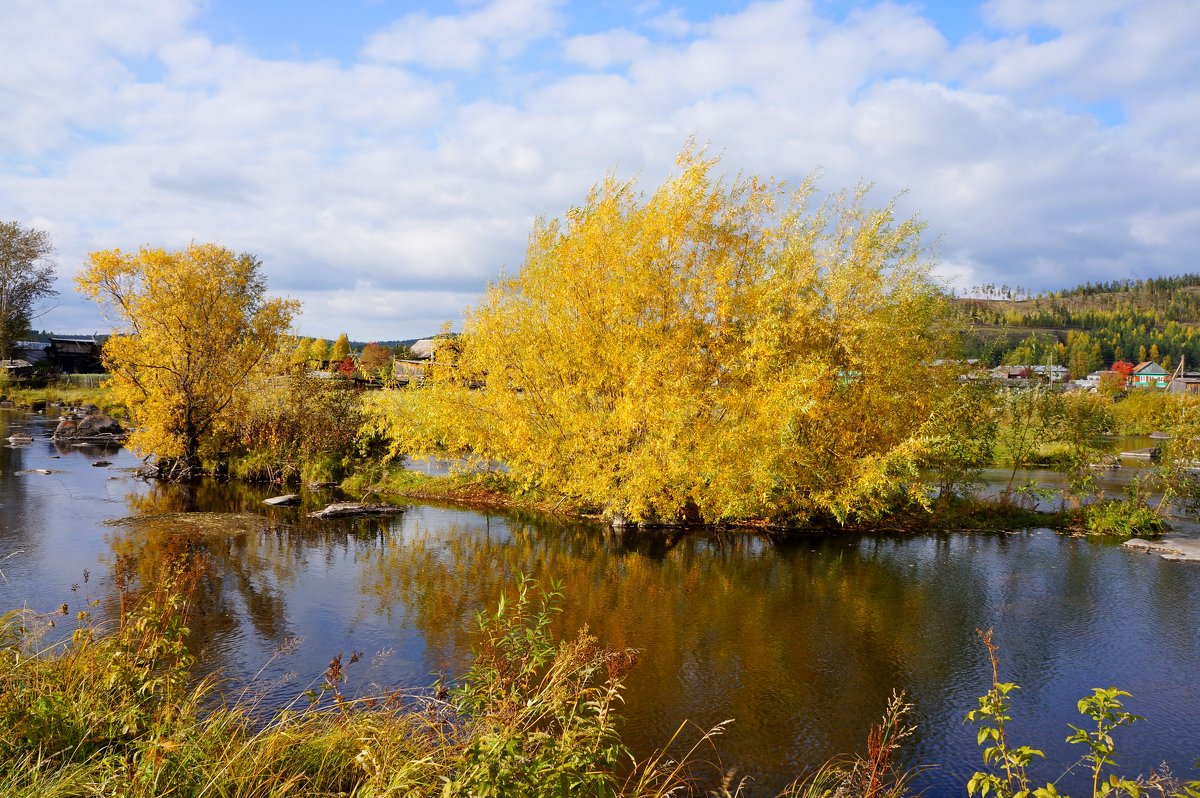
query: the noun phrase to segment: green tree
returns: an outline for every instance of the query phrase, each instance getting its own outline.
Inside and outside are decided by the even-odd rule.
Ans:
[[[1067,351],[1067,365],[1072,379],[1082,379],[1090,373],[1103,368],[1103,359],[1100,343],[1092,338],[1086,332],[1070,333],[1068,338]]]
[[[99,304],[106,316],[118,326],[103,348],[104,362],[112,373],[115,396],[129,407],[136,430],[130,442],[141,452],[158,457],[161,473],[182,477],[198,467],[203,447],[219,439],[217,432],[244,397],[242,387],[267,355],[276,352],[298,306],[296,301],[268,298],[259,260],[250,254],[239,255],[213,244],[193,244],[178,252],[144,248],[135,254],[114,250],[91,253],[88,268],[76,278],[79,289]],[[220,451],[206,451],[206,456],[219,457]]]
[[[1032,333],[1003,357],[1004,363],[1008,365],[1053,365],[1059,363],[1059,356],[1056,339],[1052,336],[1048,336]]]
[[[49,257],[53,251],[49,235],[44,231],[24,227],[16,222],[0,222],[0,360],[12,357],[12,347],[28,330],[39,302],[57,294],[54,284],[55,268]]]
[[[538,220],[520,273],[492,285],[456,340],[456,367],[439,355],[431,371],[432,387],[373,398],[375,429],[391,438],[396,452],[443,449],[504,462],[516,481],[595,505],[616,521],[768,517],[792,520],[821,516],[844,520],[883,514],[901,501],[926,500],[930,489],[918,467],[935,449],[930,422],[958,379],[957,371],[932,365],[957,336],[948,297],[929,273],[917,220],[896,221],[891,207],[865,208],[863,191],[812,207],[810,184],[787,201],[780,188],[753,176],[728,182],[713,177],[716,161],[689,149],[680,157],[680,169],[649,197],[610,177],[560,220]]]
[[[1019,468],[1029,464],[1038,453],[1041,446],[1054,430],[1057,419],[1061,417],[1061,394],[1044,385],[1035,384],[1027,388],[1007,388],[1000,391],[997,398],[997,443],[1006,454],[1012,470],[1004,492],[1005,497],[1011,497]]]
[[[1095,467],[1103,455],[1106,445],[1103,436],[1112,430],[1114,425],[1110,401],[1102,395],[1083,393],[1071,393],[1058,395],[1056,416],[1051,438],[1066,447],[1068,486],[1066,496],[1077,507],[1096,492],[1098,481]]]

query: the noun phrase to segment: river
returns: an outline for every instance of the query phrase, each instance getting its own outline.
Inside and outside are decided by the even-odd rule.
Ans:
[[[303,516],[334,496],[308,492],[302,508],[266,508],[267,487],[207,482],[185,488],[146,482],[133,474],[138,461],[128,452],[53,445],[48,418],[0,409],[0,438],[28,431],[35,443],[0,448],[0,610],[23,606],[42,611],[99,598],[102,614],[114,606],[113,564],[118,554],[133,553],[149,565],[178,539],[204,548],[210,563],[193,624],[204,668],[222,670],[235,690],[247,684],[271,704],[284,704],[315,684],[333,654],[355,650],[366,656],[350,670],[350,690],[427,687],[437,675],[462,673],[474,638],[474,618],[522,573],[562,585],[563,609],[555,628],[569,635],[586,623],[606,646],[639,648],[639,662],[627,680],[624,738],[641,755],[666,742],[685,718],[701,728],[734,719],[717,744],[721,765],[753,779],[747,795],[772,795],[800,771],[838,753],[860,749],[894,688],[906,691],[918,730],[906,748],[906,762],[928,765],[915,784],[928,796],[959,796],[980,760],[973,727],[962,720],[989,685],[990,668],[975,629],[995,627],[1003,679],[1017,682],[1011,739],[1043,749],[1054,766],[1034,767],[1043,782],[1082,753],[1065,744],[1068,722],[1079,722],[1074,703],[1092,687],[1115,685],[1133,693],[1126,706],[1147,719],[1117,734],[1117,759],[1124,773],[1145,772],[1165,760],[1177,775],[1200,778],[1193,768],[1200,742],[1200,566],[1129,552],[1114,544],[1066,537],[1038,529],[1017,533],[799,537],[781,543],[746,534],[614,534],[596,525],[415,504],[396,518],[325,522]],[[1129,479],[1125,469],[1105,478],[1114,484]],[[1066,777],[1059,788],[1082,784],[1082,777]]]

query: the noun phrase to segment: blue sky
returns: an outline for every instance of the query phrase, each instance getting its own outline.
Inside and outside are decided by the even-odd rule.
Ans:
[[[671,170],[675,153],[692,137],[723,154],[722,169],[799,181],[818,170],[822,190],[837,191],[870,180],[878,203],[898,195],[901,213],[919,213],[937,244],[937,272],[959,288],[989,282],[1049,289],[1087,281],[1193,271],[1200,211],[1200,10],[1193,0],[989,0],[981,3],[824,0],[671,3],[667,0],[465,0],[461,2],[180,0],[9,0],[0,41],[0,217],[48,230],[56,244],[63,297],[37,323],[62,332],[104,330],[94,310],[70,289],[90,250],[213,241],[262,257],[272,291],[303,300],[299,331],[331,338],[344,330],[357,340],[414,337],[455,321],[501,271],[519,268],[534,217],[561,214],[610,170],[651,187]]]

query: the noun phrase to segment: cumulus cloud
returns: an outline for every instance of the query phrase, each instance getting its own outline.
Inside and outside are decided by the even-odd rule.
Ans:
[[[89,331],[99,326],[66,283],[92,249],[214,241],[262,256],[272,290],[304,300],[303,333],[385,339],[426,335],[460,312],[500,270],[517,270],[535,217],[560,214],[612,169],[650,189],[673,167],[674,155],[691,135],[724,155],[723,168],[798,181],[819,167],[823,189],[838,190],[869,179],[879,203],[898,195],[901,213],[919,212],[941,243],[939,272],[965,286],[984,281],[1053,288],[1081,281],[1194,270],[1188,241],[1200,214],[1199,20],[1181,1],[1062,3],[994,0],[982,9],[987,26],[953,47],[915,5],[866,4],[836,23],[807,1],[769,0],[711,17],[648,10],[617,28],[588,30],[562,4],[545,0],[495,0],[465,4],[457,14],[415,11],[363,36],[362,50],[345,59],[267,60],[202,32],[203,7],[191,2],[116,0],[93,13],[67,0],[19,0],[27,35],[0,33],[0,217],[38,223],[53,234],[64,274],[63,303],[45,322],[64,330]],[[1107,102],[1121,109],[1116,121],[1093,109]]]
[[[455,15],[430,15],[423,11],[405,16],[383,31],[371,37],[365,48],[366,56],[379,61],[419,66],[431,69],[471,70],[480,66],[487,57],[511,58],[524,50],[530,43],[550,34],[558,25],[557,6],[561,4],[552,0],[493,0],[480,8]]]
[[[564,56],[567,61],[577,63],[595,70],[603,70],[613,65],[629,63],[647,51],[649,43],[645,37],[628,30],[618,30],[609,32],[576,36],[567,40],[564,47]]]

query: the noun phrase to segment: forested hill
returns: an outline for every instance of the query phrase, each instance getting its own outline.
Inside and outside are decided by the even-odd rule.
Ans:
[[[1153,360],[1172,370],[1184,356],[1188,367],[1200,369],[1200,273],[1148,279],[1088,283],[1069,289],[1033,295],[1021,289],[990,285],[974,288],[969,295],[957,299],[973,330],[966,343],[967,354],[997,363],[1026,364],[1056,362],[1071,369],[1073,378],[1120,360],[1136,362]]]

